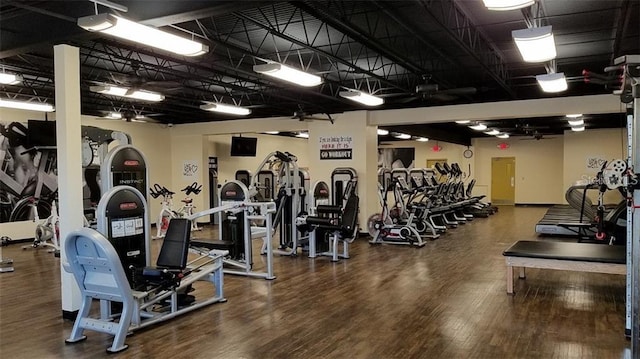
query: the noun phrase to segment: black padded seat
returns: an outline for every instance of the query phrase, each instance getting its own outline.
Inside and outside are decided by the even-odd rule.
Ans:
[[[508,257],[520,257],[563,260],[589,262],[626,264],[626,248],[622,246],[586,243],[572,243],[545,241],[518,241],[502,253]]]

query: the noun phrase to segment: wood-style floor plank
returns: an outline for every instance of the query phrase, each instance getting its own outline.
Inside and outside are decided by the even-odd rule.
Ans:
[[[502,251],[516,240],[535,239],[534,225],[547,209],[538,207],[502,207],[497,215],[458,227],[422,248],[385,245],[370,246],[365,239],[358,239],[351,248],[351,259],[332,264],[328,258],[275,257],[276,281],[225,276],[225,292],[228,302],[213,305],[136,333],[126,339],[130,348],[116,357],[121,358],[525,358],[621,358],[629,345],[624,336],[624,276],[530,269],[525,280],[516,280],[514,297],[506,295],[506,271]],[[0,358],[95,358],[107,356],[105,349],[112,341],[108,335],[87,331],[88,340],[74,345],[64,345],[74,323],[61,319],[59,259],[42,249],[21,250],[19,243],[2,248],[3,257],[14,258],[15,272],[0,274]],[[264,258],[256,257],[256,267],[264,267]],[[155,254],[161,241],[154,241]],[[207,232],[196,232],[202,238]]]

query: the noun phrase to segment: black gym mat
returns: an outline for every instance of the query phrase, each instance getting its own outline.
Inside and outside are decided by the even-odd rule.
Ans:
[[[620,246],[601,244],[581,243],[552,242],[550,241],[518,241],[502,253],[504,256],[523,257],[566,260],[607,263],[626,264],[626,247]]]

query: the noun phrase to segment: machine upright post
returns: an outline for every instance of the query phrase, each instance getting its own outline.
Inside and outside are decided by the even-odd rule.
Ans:
[[[631,268],[631,282],[632,286],[631,297],[631,302],[632,316],[631,321],[632,325],[631,330],[631,349],[633,358],[640,358],[640,315],[639,317],[640,282],[640,211],[633,211],[632,245]],[[633,165],[634,172],[640,169],[640,157],[637,152],[640,148],[640,133],[638,130],[640,127],[640,122],[638,118],[640,111],[638,108],[640,105],[640,83],[637,79],[632,77],[633,111]],[[633,202],[634,206],[640,202],[640,191],[636,190],[633,193]]]

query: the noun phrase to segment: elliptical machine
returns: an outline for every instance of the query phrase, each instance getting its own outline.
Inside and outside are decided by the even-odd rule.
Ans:
[[[374,238],[368,242],[371,244],[382,244],[380,243],[392,244],[413,245],[418,247],[422,247],[426,244],[415,227],[411,225],[411,220],[407,221],[398,221],[398,217],[401,215],[405,208],[395,208],[391,210],[388,203],[388,190],[378,183],[378,192],[379,198],[382,208],[382,212],[373,215],[368,219],[367,224],[369,234]],[[392,181],[392,189],[396,194],[400,185],[398,179],[394,178]]]

